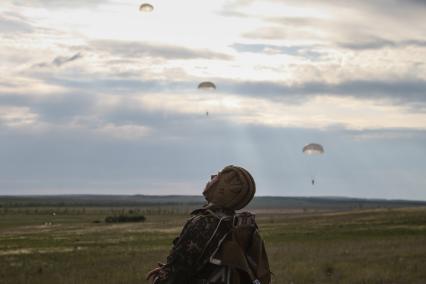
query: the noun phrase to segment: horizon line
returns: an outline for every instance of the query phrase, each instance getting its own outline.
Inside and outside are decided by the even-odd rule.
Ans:
[[[202,195],[180,194],[124,194],[118,194],[112,193],[108,194],[96,193],[86,193],[82,194],[76,193],[65,193],[63,194],[0,194],[0,198],[7,197],[44,197],[77,196],[125,196],[129,197],[134,196],[159,197],[203,197]],[[373,200],[388,201],[396,201],[417,202],[426,203],[426,200],[418,200],[398,198],[382,198],[376,197],[372,198],[366,197],[337,196],[323,195],[325,196],[293,196],[271,195],[258,195],[253,198],[269,198],[267,197],[276,198],[293,198],[326,199],[343,199],[364,200],[375,201]]]

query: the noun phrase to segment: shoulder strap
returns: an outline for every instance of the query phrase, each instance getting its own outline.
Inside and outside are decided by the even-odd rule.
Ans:
[[[233,216],[227,215],[223,215],[215,214],[215,212],[211,210],[206,210],[205,212],[209,215],[214,216],[218,221],[214,231],[209,239],[206,243],[200,256],[197,262],[200,264],[199,269],[196,270],[200,270],[208,261],[203,261],[203,257],[206,257],[206,254],[211,246],[217,247],[218,245],[213,243],[213,241],[220,243],[227,235],[229,231],[230,224],[232,220]],[[227,225],[228,223],[228,227],[222,228]]]
[[[241,270],[246,272],[252,283],[265,284],[270,283],[270,275],[269,264],[263,242],[258,233],[257,226],[255,219],[255,215],[248,212],[244,212],[235,215],[233,218],[233,226],[231,231],[221,239],[216,249],[210,257],[210,262],[214,264],[227,266]]]

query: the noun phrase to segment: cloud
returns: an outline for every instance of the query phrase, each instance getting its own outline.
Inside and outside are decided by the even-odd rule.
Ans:
[[[168,59],[207,59],[230,60],[231,56],[222,53],[218,53],[205,49],[192,49],[184,47],[165,45],[158,45],[146,43],[126,41],[108,40],[97,40],[89,43],[90,46],[96,50],[106,52],[114,56],[119,56],[136,59],[142,57],[158,57]]]
[[[38,119],[38,115],[32,111],[29,107],[4,106],[0,106],[0,128],[2,126],[18,128],[28,126],[34,125]]]
[[[382,139],[355,139],[354,135],[375,135],[375,131],[346,131],[342,129],[321,130],[293,128],[248,126],[242,127],[209,119],[200,121],[189,121],[185,124],[176,122],[180,127],[170,127],[171,134],[181,133],[184,139],[173,141],[173,148],[170,140],[162,140],[152,136],[139,140],[109,139],[97,132],[83,129],[57,129],[38,135],[28,133],[0,132],[0,154],[3,158],[1,163],[0,182],[1,194],[37,193],[41,191],[49,193],[94,193],[117,192],[154,194],[159,193],[182,193],[181,185],[186,184],[185,194],[200,194],[209,175],[229,164],[240,165],[250,170],[256,181],[259,195],[312,195],[315,189],[315,194],[332,195],[348,195],[360,197],[403,198],[426,198],[421,188],[426,184],[419,171],[426,167],[423,156],[426,131],[411,131],[410,138],[397,136],[402,130],[388,130],[385,144]],[[319,159],[308,161],[301,151],[303,145],[312,141],[321,143],[327,152]],[[310,183],[310,169],[315,170],[318,184],[313,189]]]
[[[57,8],[84,8],[96,6],[110,2],[109,0],[75,0],[71,1],[63,0],[33,0],[29,1],[23,0],[12,0],[12,4],[23,7],[28,6],[34,7],[35,6],[43,7],[48,9]]]
[[[147,127],[142,125],[130,124],[117,125],[112,123],[107,123],[94,130],[102,135],[106,135],[108,139],[109,138],[114,137],[112,138],[123,140],[132,140],[134,139],[139,140],[149,135],[151,131],[151,129]]]
[[[84,129],[96,132],[101,135],[116,139],[138,139],[143,138],[155,131],[169,126],[171,121],[189,121],[194,118],[195,109],[189,114],[186,110],[196,103],[185,101],[185,97],[180,98],[181,106],[187,107],[184,111],[171,107],[167,101],[179,99],[179,94],[174,94],[170,97],[165,97],[160,93],[141,94],[137,88],[138,94],[126,93],[119,95],[112,93],[107,94],[100,91],[95,86],[93,91],[83,85],[76,83],[74,91],[60,92],[55,92],[47,94],[32,94],[26,95],[0,92],[0,124],[9,127],[21,127],[31,125],[35,129],[43,130],[50,129]],[[160,107],[154,106],[148,97],[159,97],[163,100]],[[104,90],[112,91],[109,87]]]
[[[244,52],[261,53],[274,55],[277,54],[284,54],[293,56],[297,56],[313,60],[319,60],[324,55],[323,52],[316,51],[315,48],[318,46],[312,45],[304,45],[306,46],[300,45],[301,46],[295,45],[284,46],[282,45],[260,44],[252,44],[236,43],[230,46],[239,52]]]
[[[426,8],[426,2],[423,0],[400,0],[398,1],[402,4],[408,3],[406,2],[416,4],[420,6],[422,6]]]
[[[34,67],[40,67],[40,68],[52,66],[60,67],[66,64],[77,60],[82,58],[83,57],[82,53],[79,52],[71,56],[65,57],[67,56],[58,56],[54,58],[51,62],[45,63],[39,63],[34,65]]]
[[[0,33],[8,34],[25,33],[30,33],[34,32],[34,28],[28,23],[19,15],[15,13],[1,13],[0,16]]]
[[[410,79],[406,80],[390,80],[359,80],[345,81],[335,84],[320,82],[305,82],[301,84],[291,85],[275,82],[264,82],[244,81],[246,82],[229,81],[221,82],[220,86],[224,91],[239,94],[274,99],[286,99],[294,100],[295,103],[302,102],[309,96],[328,95],[349,96],[364,99],[386,99],[394,103],[401,104],[416,104],[414,103],[426,104],[426,98],[425,94],[426,86],[426,81]]]
[[[426,30],[426,24],[423,20],[426,6],[424,1],[379,0],[373,1],[353,1],[349,4],[336,1],[293,1],[265,1],[267,5],[273,3],[282,14],[274,13],[260,13],[253,9],[257,6],[255,1],[241,1],[235,9],[241,11],[246,11],[247,16],[257,17],[261,22],[261,26],[242,33],[244,37],[251,40],[272,40],[276,42],[298,43],[305,42],[360,50],[375,49],[386,47],[393,47],[398,48],[408,46],[425,47],[424,34]],[[231,14],[232,10],[227,13]]]
[[[337,17],[333,19],[323,19],[279,17],[273,18],[264,18],[265,22],[271,23],[248,32],[243,33],[243,37],[250,39],[263,40],[272,40],[278,42],[285,40],[291,43],[308,42],[313,43],[317,46],[341,47],[347,49],[360,50],[379,49],[388,47],[392,48],[417,47],[426,47],[426,42],[421,31],[417,33],[413,32],[408,24],[406,28],[399,26],[399,30],[393,34],[389,34],[387,30],[382,29],[381,26],[386,26],[386,21],[396,21],[393,19],[383,19],[364,23],[360,23],[346,19],[340,19]],[[369,28],[368,25],[375,25]],[[426,31],[426,27],[422,29]]]
[[[390,48],[402,48],[414,46],[415,47],[422,47],[420,48],[426,47],[426,40],[406,40],[397,42],[397,41],[388,40],[384,39],[377,38],[375,39],[365,40],[357,42],[338,43],[338,46],[349,49],[356,50],[361,50],[380,49],[389,47]]]
[[[246,124],[257,124],[267,126],[294,126],[309,125],[313,127],[325,128],[341,124],[344,128],[401,127],[423,127],[426,108],[426,98],[424,94],[426,87],[426,81],[417,80],[397,81],[346,81],[336,84],[320,82],[307,82],[302,84],[288,85],[278,82],[233,81],[227,80],[216,82],[219,87],[218,91],[211,95],[200,95],[195,90],[192,82],[172,82],[108,79],[91,81],[48,78],[48,84],[57,84],[70,91],[63,93],[54,93],[47,96],[16,96],[4,94],[0,95],[0,102],[5,105],[31,108],[37,114],[40,121],[52,125],[73,126],[94,129],[110,124],[118,126],[139,125],[162,131],[172,120],[180,123],[197,119],[205,119],[205,112],[209,111],[214,118]],[[365,116],[359,116],[363,111]]]
[[[283,40],[291,38],[289,34],[289,32],[293,32],[292,31],[286,30],[281,27],[271,26],[273,27],[269,26],[265,27],[259,28],[255,30],[243,33],[243,37],[250,39],[256,39],[273,40],[277,41],[278,40]],[[309,35],[305,33],[304,37],[309,37]]]
[[[66,57],[60,56],[56,57],[52,62],[52,64],[58,66],[58,67],[70,62],[77,60],[83,57],[81,53],[76,53],[76,54],[70,57]]]
[[[347,130],[346,133],[350,136],[352,136],[355,141],[364,141],[373,140],[387,142],[394,140],[404,140],[408,141],[417,138],[426,139],[426,131],[423,129],[408,129],[392,128],[387,129],[365,129],[362,131],[351,130]]]
[[[40,75],[36,78],[43,80],[50,85],[55,85],[67,88],[78,89],[83,91],[102,92],[114,93],[115,92],[119,93],[136,92],[140,93],[155,92],[166,92],[170,91],[181,92],[187,90],[193,90],[195,87],[195,83],[187,81],[159,80],[132,79],[106,76],[90,74],[90,80],[84,77],[84,75],[80,78],[60,77],[50,74],[45,75]]]
[[[206,177],[228,164],[242,165],[253,171],[260,194],[281,195],[348,195],[364,197],[412,197],[424,199],[425,175],[426,112],[424,70],[425,27],[423,1],[328,1],[280,0],[263,2],[254,0],[224,1],[225,7],[219,14],[234,18],[217,18],[218,4],[199,4],[204,9],[188,16],[188,7],[164,1],[163,17],[141,17],[136,5],[118,1],[10,0],[17,12],[1,13],[0,32],[6,35],[2,41],[5,64],[0,69],[0,193],[80,192],[183,193],[200,194]],[[324,144],[327,153],[314,166],[318,171],[318,185],[312,188],[306,159],[300,149],[309,141]],[[197,83],[205,79],[214,81],[218,87],[213,93],[197,93]],[[270,9],[272,1],[284,9]]]
[[[15,107],[21,109],[27,109],[36,114],[40,123],[55,124],[65,124],[71,121],[76,117],[81,115],[83,116],[92,112],[97,103],[99,95],[93,93],[85,92],[84,89],[76,90],[64,90],[60,88],[49,88],[51,84],[46,84],[47,88],[43,88],[40,92],[31,92],[31,88],[25,88],[20,94],[19,89],[15,92],[9,89],[4,91],[0,90],[0,106],[11,108]]]

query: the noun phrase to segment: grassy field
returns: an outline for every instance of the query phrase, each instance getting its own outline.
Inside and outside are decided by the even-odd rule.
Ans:
[[[184,211],[171,208],[150,209],[136,208],[108,208],[104,207],[88,208],[73,207],[69,208],[24,207],[20,208],[0,209],[0,283],[145,283],[144,276],[157,262],[164,260],[168,253],[173,239],[179,232],[188,215]],[[306,210],[258,210],[257,218],[261,233],[266,243],[275,283],[426,283],[426,207],[413,208],[361,209],[351,211],[317,212]],[[128,212],[143,213],[147,219],[144,223],[110,224],[93,222],[104,220],[106,216]]]

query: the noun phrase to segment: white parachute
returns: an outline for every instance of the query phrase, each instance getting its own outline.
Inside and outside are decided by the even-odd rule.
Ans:
[[[306,145],[305,145],[302,150],[302,151],[305,155],[310,156],[323,155],[324,153],[324,148],[321,144],[315,143],[311,143]],[[308,167],[310,172],[311,178],[311,182],[313,186],[315,183],[315,173],[316,171],[312,169],[312,166],[310,162]]]
[[[139,10],[139,11],[144,12],[149,12],[153,11],[154,7],[150,4],[148,3],[144,3],[140,5]]]

